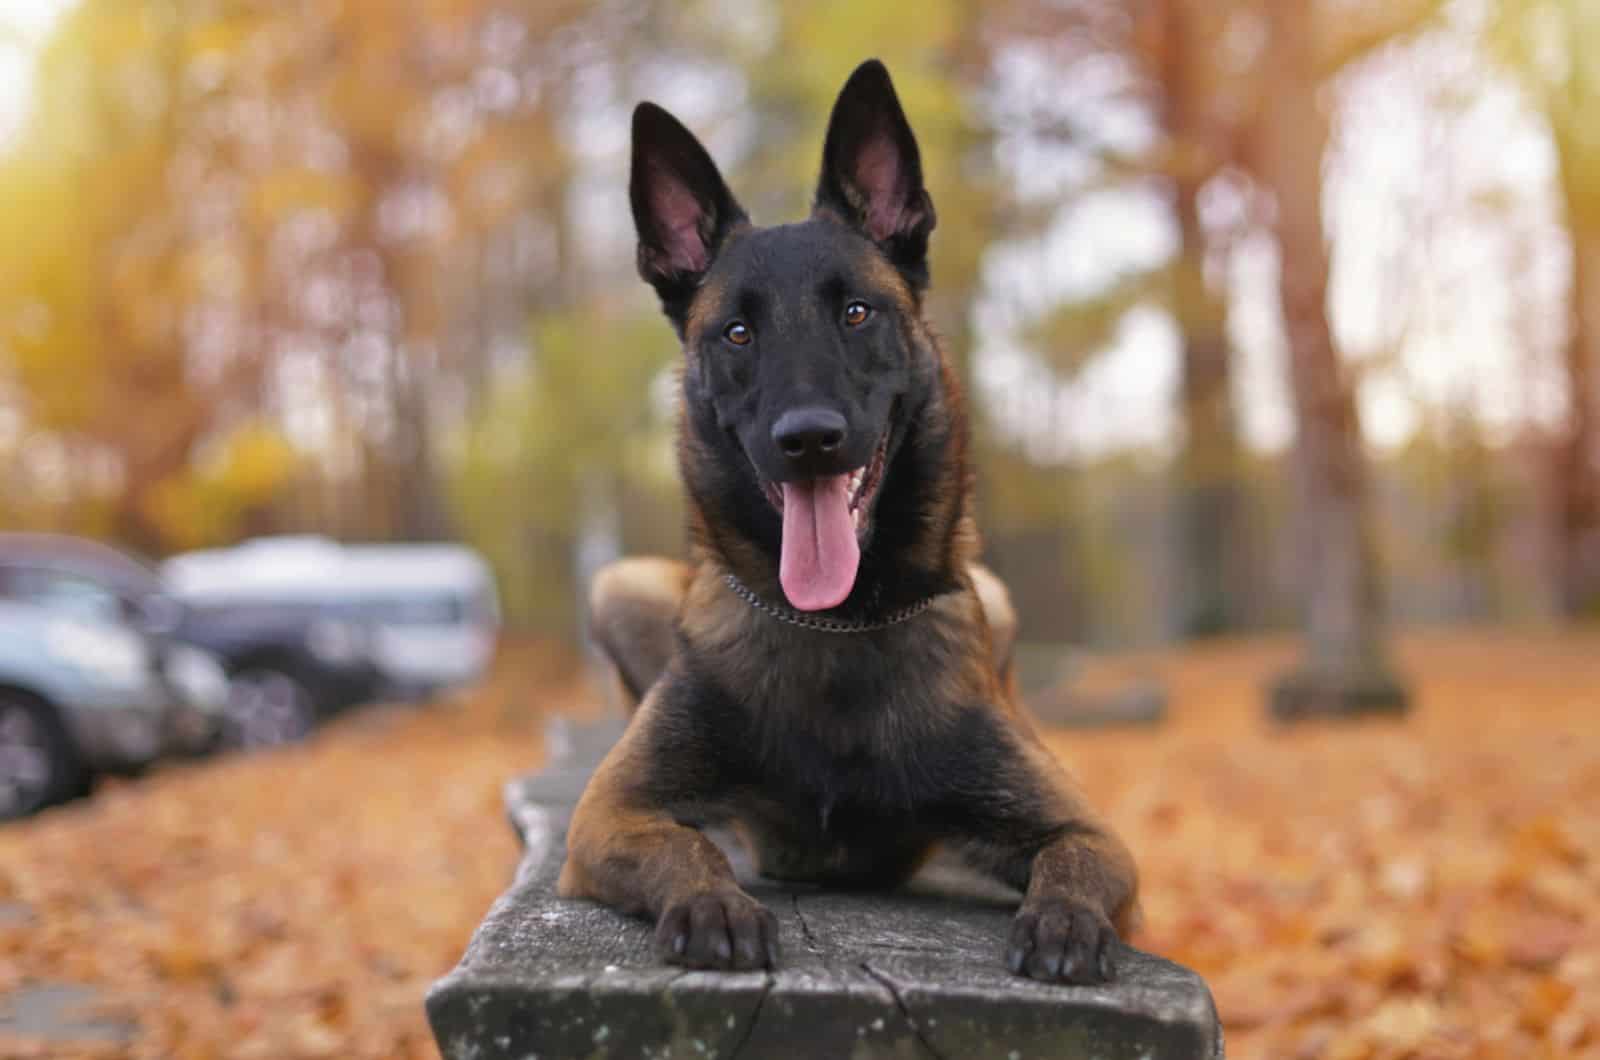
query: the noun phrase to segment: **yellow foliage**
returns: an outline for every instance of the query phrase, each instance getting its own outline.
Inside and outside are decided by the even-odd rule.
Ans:
[[[205,56],[231,60],[249,44],[260,27],[258,20],[240,16],[229,19],[215,18],[188,28],[185,38],[185,46],[190,55],[197,57]]]
[[[346,214],[359,202],[360,193],[354,181],[343,175],[315,170],[286,168],[265,175],[258,183],[253,196],[254,213],[257,221],[265,227],[296,212],[321,209],[339,216]]]
[[[155,483],[146,501],[146,512],[169,545],[182,550],[221,543],[239,536],[241,520],[246,514],[273,499],[292,480],[298,465],[298,455],[279,433],[256,422],[238,430],[219,446],[213,459]]]
[[[214,474],[232,495],[249,503],[260,503],[286,484],[294,472],[298,459],[294,450],[277,431],[258,423],[237,431],[226,444]]]

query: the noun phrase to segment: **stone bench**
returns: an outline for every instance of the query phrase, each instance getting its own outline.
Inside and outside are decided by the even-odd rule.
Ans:
[[[777,972],[693,972],[661,964],[652,953],[650,926],[594,904],[557,898],[553,887],[563,858],[566,820],[593,766],[620,729],[552,730],[550,768],[507,786],[508,813],[526,848],[512,886],[491,909],[457,968],[431,988],[426,1011],[445,1060],[561,1060],[565,1058],[874,1058],[1124,1060],[1221,1060],[1222,1037],[1209,991],[1197,974],[1129,947],[1118,955],[1118,981],[1102,988],[1034,983],[1006,973],[1000,956],[1017,895],[936,862],[902,894],[849,894],[749,879],[748,867],[737,864],[749,889],[780,918],[783,959]]]

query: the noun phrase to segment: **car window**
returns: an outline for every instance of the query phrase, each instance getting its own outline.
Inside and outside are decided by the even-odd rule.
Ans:
[[[37,568],[12,567],[5,572],[4,595],[38,605],[60,614],[82,619],[113,623],[125,620],[124,603],[118,594],[96,581],[69,573]]]
[[[340,610],[346,617],[389,627],[457,625],[463,621],[467,612],[467,605],[455,595],[438,593],[413,595],[396,593],[369,596],[346,605]]]
[[[398,596],[374,606],[375,617],[381,616],[392,625],[448,625],[458,623],[462,617],[462,609],[457,599],[447,595],[410,597]]]

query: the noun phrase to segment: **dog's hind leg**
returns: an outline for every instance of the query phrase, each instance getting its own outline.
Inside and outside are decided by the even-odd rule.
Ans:
[[[674,646],[674,623],[690,580],[691,568],[682,562],[655,557],[632,557],[616,561],[599,570],[592,581],[590,595],[590,629],[594,638],[614,666],[627,711],[631,714],[665,668]]]
[[[1009,681],[1013,650],[1018,629],[1018,619],[1005,583],[983,564],[973,564],[968,567],[968,572],[981,603],[989,631],[992,654],[995,666],[1003,681]]]

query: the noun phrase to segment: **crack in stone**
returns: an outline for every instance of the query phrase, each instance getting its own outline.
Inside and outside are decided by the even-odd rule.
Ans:
[[[890,978],[871,967],[869,962],[863,961],[860,965],[863,972],[886,988],[890,994],[895,1004],[916,1038],[927,1052],[936,1060],[947,1060],[927,1037],[918,1022],[911,1014],[900,993]]]
[[[769,971],[764,974],[764,985],[748,1019],[743,1033],[729,1055],[727,1060],[737,1060],[753,1036],[765,1002],[775,986],[775,975]]]
[[[795,915],[801,929],[802,936],[809,950],[815,955],[821,956],[821,947],[816,937],[812,931],[800,905],[800,896],[797,892],[791,895]]]

